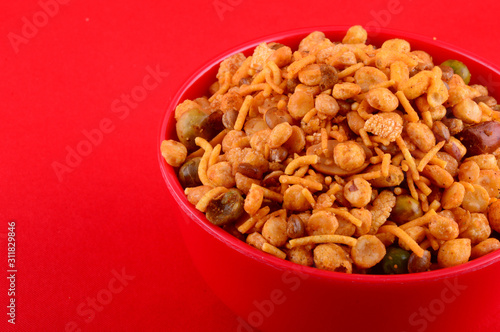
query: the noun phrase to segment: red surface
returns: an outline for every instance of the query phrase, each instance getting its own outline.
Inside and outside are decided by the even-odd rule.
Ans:
[[[272,33],[303,27],[325,25],[378,25],[434,37],[468,50],[495,63],[500,63],[500,47],[497,41],[499,3],[454,1],[424,2],[405,0],[337,3],[333,1],[286,3],[237,0],[153,2],[125,1],[104,4],[96,1],[71,1],[52,8],[52,17],[40,15],[42,2],[29,0],[18,3],[4,2],[0,5],[0,71],[1,75],[0,98],[3,108],[0,117],[2,156],[0,164],[0,275],[0,305],[5,312],[0,315],[0,330],[35,331],[63,331],[74,326],[84,331],[157,331],[235,331],[239,325],[237,318],[209,289],[192,264],[176,222],[179,217],[159,171],[156,154],[158,130],[168,102],[191,74],[215,56],[241,43]],[[7,323],[7,225],[8,220],[16,220],[16,326]],[[146,95],[127,105],[122,97],[146,90]],[[69,152],[79,148],[86,155],[65,161]],[[157,69],[164,74],[153,81],[147,68]],[[94,144],[86,145],[88,133],[93,133]],[[69,168],[56,172],[53,165],[65,165]],[[26,22],[33,22],[39,25],[30,31]],[[438,328],[429,324],[427,332]]]

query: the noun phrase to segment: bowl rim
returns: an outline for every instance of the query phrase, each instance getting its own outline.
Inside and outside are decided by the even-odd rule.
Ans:
[[[173,115],[175,108],[186,91],[201,77],[211,70],[227,57],[233,54],[250,50],[263,42],[278,41],[287,38],[297,38],[315,31],[321,31],[327,34],[346,32],[350,26],[338,25],[323,25],[306,27],[268,34],[242,43],[221,53],[205,63],[186,79],[169,102],[163,117],[157,138],[157,155],[162,176],[173,198],[187,216],[183,219],[188,218],[194,222],[210,235],[229,247],[251,259],[280,270],[293,272],[323,279],[334,281],[384,284],[388,283],[407,284],[432,281],[453,278],[479,270],[500,262],[500,250],[457,266],[420,273],[393,275],[379,275],[349,274],[327,271],[312,267],[305,266],[281,259],[261,251],[238,239],[221,228],[210,223],[201,212],[196,210],[194,206],[188,202],[183,190],[178,181],[177,177],[173,171],[168,171],[169,166],[161,155],[160,146],[166,135],[166,130],[171,121],[175,121]],[[469,51],[445,42],[426,36],[399,30],[383,28],[364,27],[368,33],[368,41],[375,34],[389,35],[393,38],[409,39],[435,47],[447,49],[463,58],[469,59],[487,68],[500,76],[500,69],[489,61],[476,55]]]

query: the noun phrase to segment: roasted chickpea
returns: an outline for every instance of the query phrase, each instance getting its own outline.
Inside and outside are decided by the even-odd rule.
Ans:
[[[490,197],[496,198],[500,198],[500,171],[490,170],[480,170],[478,179],[477,179],[476,183],[483,187],[488,193]]]
[[[446,162],[445,170],[453,177],[457,176],[458,170],[458,162],[456,158],[455,158],[451,155],[445,152],[444,152],[439,151],[436,155],[438,158]]]
[[[467,262],[471,255],[471,240],[467,238],[460,238],[456,239],[450,240],[442,244],[438,252],[438,258],[437,256],[438,263],[441,268],[450,267],[463,264]]]
[[[187,192],[187,199],[191,204],[196,205],[203,196],[213,188],[212,186],[202,185],[190,188]]]
[[[376,84],[387,81],[388,79],[387,75],[379,69],[369,66],[365,66],[356,71],[354,75],[355,83],[360,86],[363,93],[368,91],[370,87]]]
[[[270,135],[269,136],[269,143],[268,143],[270,148],[277,148],[284,144],[291,136],[293,132],[292,126],[287,122],[283,122],[275,126],[272,130]]]
[[[372,216],[371,212],[367,209],[362,208],[360,209],[355,208],[350,211],[352,215],[362,221],[362,225],[359,227],[356,226],[355,236],[361,236],[367,234],[370,230],[372,222]]]
[[[314,262],[316,267],[320,269],[348,273],[352,273],[352,264],[349,260],[345,251],[339,246],[335,244],[320,244],[313,250],[314,256]]]
[[[402,39],[396,38],[392,39],[390,39],[385,41],[380,48],[384,49],[388,49],[404,53],[410,52],[410,43],[407,41]]]
[[[350,129],[357,135],[359,135],[359,130],[364,129],[365,121],[361,116],[359,116],[358,112],[352,111],[348,113],[347,112],[346,118],[347,116],[347,122]]]
[[[298,77],[301,82],[302,83],[307,85],[310,86],[318,85],[320,83],[321,79],[321,73],[320,66],[317,64],[312,64],[310,65],[309,65],[303,69],[298,73]]]
[[[342,82],[344,83],[339,83],[337,84],[333,87],[332,96],[337,99],[345,100],[354,97],[360,93],[361,93],[361,87],[358,85],[354,83],[346,82]]]
[[[261,206],[264,197],[264,193],[262,188],[260,187],[251,187],[245,199],[244,204],[244,209],[249,215],[253,215],[257,213]]]
[[[303,129],[299,127],[294,125],[293,127],[292,125],[292,133],[288,140],[281,146],[286,149],[289,155],[290,154],[291,154],[299,152],[305,147],[306,143],[305,134]]]
[[[476,244],[487,239],[491,234],[491,228],[487,218],[485,214],[481,213],[471,213],[471,222],[466,230],[460,234],[460,236],[466,238],[470,239],[472,244]]]
[[[360,208],[365,206],[371,201],[372,191],[371,186],[369,182],[361,178],[355,178],[347,183],[344,188],[344,196],[349,202],[352,206]]]
[[[367,31],[362,27],[358,25],[356,25],[349,28],[345,36],[342,41],[342,43],[347,44],[354,44],[365,43],[367,39]]]
[[[436,239],[445,241],[452,240],[458,237],[459,233],[459,227],[457,223],[453,220],[440,215],[436,215],[432,217],[432,218],[428,226],[430,232]]]
[[[245,155],[258,156],[262,156],[265,154],[266,148],[266,144],[268,144],[271,131],[270,129],[264,129],[266,130],[262,130],[255,133],[251,136],[250,140],[251,151],[252,149],[254,150],[249,152],[252,152]]]
[[[450,210],[453,214],[455,220],[459,226],[459,232],[461,233],[465,231],[469,226],[471,224],[471,220],[472,220],[470,211],[464,209],[460,207],[458,207],[451,210]]]
[[[319,195],[316,200],[315,209],[322,210],[320,209],[330,208],[333,204],[333,200],[330,195],[326,194],[327,193],[323,193]]]
[[[246,241],[248,244],[260,250],[262,250],[262,247],[264,243],[268,243],[266,239],[259,233],[258,232],[254,232],[247,236]]]
[[[339,109],[339,105],[336,100],[332,97],[326,94],[320,94],[316,97],[315,102],[315,107],[318,111],[318,112],[323,114],[328,117],[333,117],[338,113]]]
[[[265,121],[262,117],[259,116],[257,117],[248,118],[245,124],[243,129],[245,133],[249,136],[250,136],[255,133],[268,128],[268,127]]]
[[[334,160],[337,165],[341,168],[348,171],[361,167],[364,163],[366,158],[366,154],[363,148],[357,143],[353,141],[349,141],[345,142],[339,143],[334,147]]]
[[[301,246],[293,248],[292,249],[288,251],[288,255],[287,256],[291,262],[306,266],[313,266],[314,262],[313,252],[312,251],[309,247],[310,246]]]
[[[458,172],[459,180],[462,181],[474,183],[479,177],[480,173],[480,169],[478,165],[473,161],[466,161],[460,165]]]
[[[443,193],[441,202],[443,209],[452,209],[458,207],[462,204],[465,194],[465,188],[462,184],[458,182],[454,182],[451,186],[445,189]]]
[[[473,100],[469,99],[464,99],[464,100],[455,105],[452,110],[454,116],[460,119],[466,123],[479,123],[481,120],[482,113],[478,105]]]
[[[223,152],[227,152],[232,149],[233,149],[240,139],[241,139],[247,136],[246,135],[244,131],[230,130],[225,136],[222,141],[222,150]]]
[[[500,200],[497,200],[497,201],[491,204],[488,210],[488,217],[491,228],[493,228],[496,232],[500,233]]]
[[[371,90],[367,93],[366,101],[368,101],[369,105],[376,109],[380,110],[384,112],[390,112],[395,110],[399,106],[399,102],[397,98],[389,89],[385,88],[375,88]]]
[[[381,261],[384,257],[386,253],[386,249],[384,245],[376,236],[372,235],[364,235],[359,237],[357,241],[355,246],[351,249],[351,256],[354,262],[358,267],[365,268],[369,268],[374,266]]]
[[[485,212],[488,207],[490,198],[485,188],[477,184],[473,184],[474,191],[465,191],[464,197],[462,203],[462,207],[467,210],[474,213],[477,212]]]
[[[403,172],[400,167],[391,164],[389,167],[389,177],[380,177],[369,181],[373,187],[377,188],[392,187],[399,186],[403,182],[405,177]],[[372,172],[381,171],[381,164],[378,164],[370,166],[366,169],[366,172]]]
[[[235,186],[236,182],[232,172],[232,168],[230,163],[226,162],[219,162],[209,167],[207,171],[207,176],[210,181],[216,186],[222,186],[227,188],[231,188]]]
[[[471,257],[473,259],[481,257],[499,249],[500,249],[500,242],[498,239],[494,238],[489,238],[485,240],[476,245],[472,248]]]
[[[238,93],[234,91],[230,91],[224,95],[221,100],[220,109],[223,113],[225,113],[232,110],[238,110],[240,109],[243,102],[243,100],[242,96]]]
[[[431,70],[434,66],[432,58],[429,54],[423,51],[419,50],[415,50],[410,53],[415,56],[419,59],[419,62],[417,66],[415,66],[411,73],[413,75],[417,73],[418,72],[425,70]]]
[[[406,125],[406,131],[410,139],[418,148],[424,152],[428,152],[430,149],[436,145],[435,137],[430,128],[426,125],[422,123],[411,122]]]
[[[283,207],[288,210],[295,211],[305,211],[311,208],[310,204],[307,200],[302,193],[303,187],[300,185],[292,185],[285,191],[283,201]]]
[[[282,217],[278,216],[276,217],[272,217],[266,221],[263,227],[262,232],[262,236],[271,244],[277,247],[280,247],[284,245],[288,239],[287,232],[287,223]]]
[[[309,111],[314,107],[314,98],[309,93],[301,91],[295,91],[291,96],[288,103],[288,109],[291,116],[296,119],[300,119]]]
[[[338,225],[339,225],[335,233],[337,235],[349,236],[353,236],[356,230],[356,226],[353,223],[346,219],[340,216],[336,216],[338,221]]]
[[[168,164],[174,167],[178,167],[182,165],[185,160],[187,155],[187,151],[186,147],[182,144],[173,140],[164,140],[161,144],[161,153],[165,160]]]
[[[319,31],[314,31],[300,41],[298,49],[302,52],[309,52],[313,50],[315,46],[319,44],[324,41],[326,37],[324,33]]]
[[[265,114],[265,120],[268,127],[272,129],[281,123],[288,122],[289,124],[293,124],[293,119],[291,115],[284,109],[279,109],[275,107],[268,109]]]
[[[423,175],[429,178],[432,183],[441,188],[447,188],[451,186],[454,182],[452,175],[447,171],[439,166],[435,165],[431,165],[427,164],[422,172]]]
[[[311,216],[305,224],[305,228],[308,235],[334,235],[339,226],[338,220],[332,212],[326,211],[319,211],[312,214]]]

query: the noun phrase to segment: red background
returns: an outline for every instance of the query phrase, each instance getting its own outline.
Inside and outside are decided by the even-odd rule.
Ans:
[[[40,15],[43,5],[56,0],[3,2],[0,6],[0,97],[2,108],[0,115],[0,276],[0,330],[35,331],[64,331],[74,326],[86,331],[156,331],[236,331],[238,324],[237,317],[210,291],[190,261],[176,224],[178,213],[162,179],[157,162],[157,139],[160,124],[172,95],[192,73],[215,56],[244,42],[272,33],[304,27],[327,25],[375,25],[417,33],[451,43],[498,64],[500,47],[498,41],[500,3],[491,1],[458,1],[374,0],[362,4],[354,1],[280,2],[239,0],[179,1],[125,1],[106,3],[74,0],[51,8],[52,17]],[[7,223],[16,220],[16,326],[7,323]],[[149,79],[147,95],[135,105],[127,106],[120,99],[143,86],[149,67],[164,72],[157,85]],[[56,172],[53,165],[65,165],[69,150],[84,149],[86,155],[73,161],[70,167]],[[106,304],[93,310],[89,301],[99,296]],[[86,133],[94,133],[94,145],[85,145]],[[34,20],[39,25],[30,31],[26,24]],[[117,279],[116,274],[125,274],[128,280]],[[99,137],[96,130],[107,131]]]

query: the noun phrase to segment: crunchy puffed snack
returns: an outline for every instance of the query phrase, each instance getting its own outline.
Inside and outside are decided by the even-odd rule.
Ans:
[[[177,168],[179,180],[190,202],[214,224],[220,226],[259,250],[294,263],[345,273],[382,274],[416,273],[458,265],[500,249],[500,121],[500,108],[485,86],[469,84],[471,74],[463,63],[452,59],[435,66],[431,55],[421,50],[412,50],[409,42],[401,39],[386,40],[382,45],[367,45],[367,31],[360,26],[352,26],[341,41],[330,40],[320,31],[313,32],[303,39],[296,50],[279,43],[260,43],[249,57],[239,52],[221,61],[215,82],[208,88],[208,95],[180,103],[175,110],[177,141],[167,140],[161,144],[161,152],[167,163]]]

